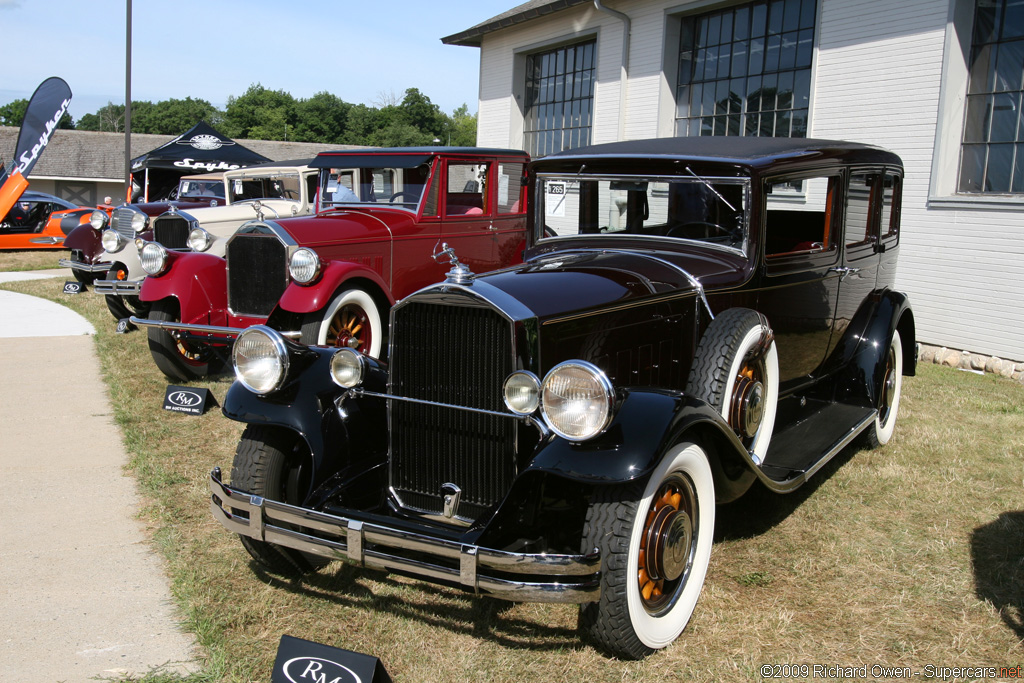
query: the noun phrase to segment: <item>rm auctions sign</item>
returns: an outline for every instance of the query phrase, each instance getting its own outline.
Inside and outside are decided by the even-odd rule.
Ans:
[[[289,636],[283,635],[280,642],[271,681],[275,683],[392,683],[391,679],[378,658]]]
[[[168,385],[165,395],[163,407],[166,410],[192,415],[203,415],[208,407],[208,402],[211,406],[217,402],[209,400],[213,397],[207,388],[195,388],[172,385]]]

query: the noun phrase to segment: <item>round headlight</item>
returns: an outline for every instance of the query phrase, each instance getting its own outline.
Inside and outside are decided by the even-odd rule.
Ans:
[[[131,226],[135,233],[139,233],[145,230],[149,220],[148,216],[140,212],[133,212],[131,220]]]
[[[212,245],[213,238],[204,228],[198,227],[191,230],[188,237],[188,245],[191,250],[201,252],[206,251]]]
[[[351,388],[359,385],[362,381],[365,370],[365,359],[363,355],[350,348],[340,348],[332,357],[330,365],[331,374],[335,383],[344,388]]]
[[[106,251],[112,253],[116,253],[123,249],[126,243],[123,237],[117,232],[111,229],[108,229],[103,232],[101,236],[101,244]]]
[[[306,248],[300,248],[293,253],[289,262],[289,274],[295,281],[304,284],[308,283],[314,280],[319,273],[320,267],[320,262],[316,253]]]
[[[232,353],[236,379],[251,391],[263,395],[273,392],[280,387],[287,373],[289,362],[288,354],[283,339],[279,333],[269,327],[258,325],[246,329],[239,335],[234,344]]]
[[[97,230],[101,230],[107,225],[108,216],[105,212],[97,210],[91,213],[89,221],[92,227]]]
[[[154,242],[147,242],[142,248],[140,252],[140,260],[142,268],[148,275],[155,276],[159,275],[165,271],[167,263],[167,251],[161,244]]]
[[[561,363],[553,368],[544,379],[541,390],[541,411],[545,422],[552,431],[566,439],[574,441],[582,441],[600,434],[610,423],[614,401],[614,390],[607,376],[598,368],[589,362],[575,360]]]
[[[506,380],[503,387],[504,401],[506,405],[512,412],[522,415],[529,415],[536,411],[539,405],[540,395],[540,381],[533,373],[526,371],[515,371]]]

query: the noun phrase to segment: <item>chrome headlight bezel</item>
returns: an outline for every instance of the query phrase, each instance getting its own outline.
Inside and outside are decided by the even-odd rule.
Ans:
[[[166,271],[168,263],[168,254],[167,249],[157,242],[146,242],[140,250],[140,262],[143,269],[148,275],[156,277]]]
[[[124,248],[127,243],[120,233],[113,229],[105,229],[101,235],[101,244],[106,252],[111,253],[118,253]]]
[[[150,219],[149,216],[139,211],[137,211],[132,213],[131,222],[131,227],[136,235],[142,232],[147,228]]]
[[[517,370],[509,375],[504,382],[502,391],[505,405],[512,412],[518,415],[530,415],[536,412],[540,405],[541,381],[534,373],[524,370]]]
[[[192,251],[199,252],[205,252],[212,246],[214,239],[210,233],[203,228],[197,226],[190,230],[187,240],[187,244]]]
[[[232,349],[232,361],[236,379],[250,391],[259,395],[266,395],[278,390],[286,379],[290,366],[290,359],[284,339],[277,331],[264,325],[257,325],[248,328],[238,335]]]
[[[367,372],[367,361],[364,355],[350,348],[340,348],[331,356],[330,369],[332,380],[339,386],[346,389],[350,389],[362,384]]]
[[[319,258],[315,252],[308,248],[302,247],[294,251],[289,257],[288,268],[290,277],[296,282],[300,284],[307,284],[314,281],[320,274],[321,266]]]
[[[586,441],[603,433],[611,423],[615,405],[615,391],[607,375],[599,368],[590,362],[579,360],[569,360],[558,364],[546,375],[541,385],[540,400],[541,415],[548,428],[562,438],[576,442]],[[581,397],[565,396],[566,389],[587,394]],[[576,383],[575,387],[564,386],[568,383]]]
[[[102,231],[107,225],[109,221],[109,217],[106,212],[99,210],[95,210],[90,214],[89,223],[92,228],[98,231]]]

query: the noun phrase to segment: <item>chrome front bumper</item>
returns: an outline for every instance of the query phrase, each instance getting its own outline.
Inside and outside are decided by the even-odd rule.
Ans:
[[[425,534],[410,532],[356,519],[357,513],[343,517],[277,502],[234,489],[222,483],[220,468],[215,468],[210,474],[211,508],[214,518],[230,531],[241,535],[334,560],[347,560],[366,567],[403,572],[427,580],[458,584],[469,591],[515,601],[536,602],[579,603],[597,601],[600,596],[599,572],[600,558],[597,549],[587,555],[532,554],[499,551]],[[540,581],[498,577],[502,575],[527,575]],[[416,557],[403,556],[403,552]]]
[[[133,316],[129,318],[129,322],[138,327],[159,329],[167,331],[177,331],[195,334],[216,335],[232,337],[236,337],[246,328],[209,325],[183,323],[172,321],[166,321],[138,318]],[[279,333],[285,337],[296,340],[301,339],[301,331],[285,331]]]
[[[142,280],[127,280],[123,281],[111,280],[96,280],[93,285],[94,292],[101,294],[120,296],[137,296],[141,292]]]
[[[107,272],[110,268],[112,264],[110,263],[101,263],[89,264],[68,259],[59,259],[58,263],[60,267],[69,268],[81,271],[93,273],[96,272]]]

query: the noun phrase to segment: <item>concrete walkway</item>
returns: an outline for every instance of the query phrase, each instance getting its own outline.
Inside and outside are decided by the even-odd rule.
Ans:
[[[99,372],[89,322],[59,304],[9,292],[0,292],[0,405],[4,406],[0,427],[0,589],[0,680],[25,683],[84,682],[99,678],[143,673],[159,665],[180,672],[195,670],[192,639],[181,632],[160,558],[149,547],[144,529],[135,516],[141,505],[133,481],[122,473],[127,458]],[[52,276],[70,278],[70,271],[55,271]]]

